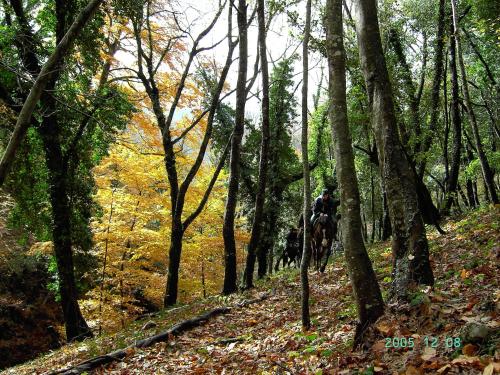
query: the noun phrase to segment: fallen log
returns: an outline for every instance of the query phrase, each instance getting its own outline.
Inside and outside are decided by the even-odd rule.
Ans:
[[[77,365],[54,371],[49,375],[54,375],[58,374],[69,375],[79,374],[93,370],[102,365],[121,360],[137,348],[145,348],[153,345],[159,342],[168,342],[171,337],[178,335],[195,327],[199,326],[211,318],[223,314],[227,314],[235,308],[242,308],[252,304],[260,302],[268,298],[270,294],[264,294],[257,298],[238,303],[233,306],[222,307],[216,308],[198,316],[181,322],[173,326],[167,330],[151,337],[140,340],[122,349],[98,356],[82,362]]]

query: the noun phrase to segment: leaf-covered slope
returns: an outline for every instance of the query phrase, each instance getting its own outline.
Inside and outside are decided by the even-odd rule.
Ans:
[[[355,325],[356,314],[342,257],[337,254],[324,275],[313,273],[311,277],[311,312],[314,326],[310,332],[301,332],[300,317],[300,286],[297,270],[286,270],[261,283],[255,293],[265,289],[271,293],[271,297],[261,302],[212,319],[205,324],[168,341],[143,350],[132,350],[123,361],[98,370],[94,373],[125,373],[129,374],[162,373],[190,374],[227,373],[354,374],[358,373],[403,374],[445,373],[450,374],[490,374],[500,371],[499,344],[499,275],[498,264],[500,236],[498,228],[500,216],[498,209],[478,211],[448,224],[444,236],[431,235],[432,259],[436,277],[436,290],[420,290],[415,292],[410,302],[405,305],[389,303],[385,314],[367,334],[368,346],[362,351],[350,352]],[[45,373],[91,357],[90,348],[94,347],[94,354],[100,354],[94,340],[63,349],[30,364],[18,367],[6,373]],[[230,301],[212,297],[206,307],[201,301],[170,314],[165,312],[155,319],[158,330],[210,306],[225,305]],[[372,247],[370,253],[383,289],[387,290],[390,282],[390,251],[388,242]],[[145,335],[154,333],[141,331],[137,325],[127,330],[128,338],[121,332],[121,340],[132,342],[134,332]],[[108,347],[117,347],[125,343],[108,338]]]
[[[62,315],[52,293],[45,288],[40,286],[45,284],[48,278],[47,269],[47,258],[31,256],[28,251],[33,243],[33,238],[25,238],[25,234],[20,229],[13,229],[9,227],[7,221],[14,204],[13,199],[6,193],[0,190],[0,369],[15,365],[35,357],[40,353],[59,347],[62,340],[55,328],[62,321]]]

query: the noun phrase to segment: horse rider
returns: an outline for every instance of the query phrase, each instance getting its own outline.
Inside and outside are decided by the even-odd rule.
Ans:
[[[316,198],[313,204],[313,215],[311,216],[310,223],[313,227],[315,222],[321,213],[329,215],[328,216],[329,221],[333,224],[336,219],[336,211],[338,206],[340,202],[332,197],[329,190],[326,188],[322,190],[322,194]]]

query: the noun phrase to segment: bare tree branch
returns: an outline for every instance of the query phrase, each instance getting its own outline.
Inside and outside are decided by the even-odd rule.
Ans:
[[[185,230],[196,218],[202,211],[208,199],[220,173],[224,165],[228,155],[231,141],[231,136],[226,145],[223,153],[220,159],[216,169],[205,192],[203,197],[195,211],[189,215],[187,219],[183,223],[183,229]]]

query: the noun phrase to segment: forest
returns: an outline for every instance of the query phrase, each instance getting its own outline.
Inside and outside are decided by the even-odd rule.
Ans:
[[[6,374],[407,374],[500,374],[500,104],[500,2],[486,0],[0,0],[0,369]]]

